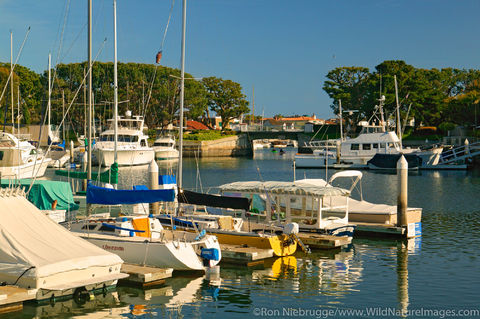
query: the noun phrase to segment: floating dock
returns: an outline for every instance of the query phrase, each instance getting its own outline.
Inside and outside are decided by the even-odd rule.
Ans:
[[[36,299],[36,289],[28,289],[22,288],[15,286],[0,286],[0,314],[22,310],[23,308],[23,302]]]
[[[273,257],[274,255],[273,249],[265,249],[247,246],[239,245],[232,245],[220,244],[222,257],[221,262],[225,263],[234,264],[239,264],[249,266],[254,266],[258,265],[263,264],[264,260]]]
[[[300,232],[297,236],[303,243],[311,249],[333,250],[340,249],[345,246],[349,245],[352,241],[352,237],[342,236],[336,236],[319,234],[311,233]]]
[[[121,284],[132,285],[144,287],[149,287],[161,285],[165,284],[165,279],[172,277],[173,269],[169,268],[165,269],[163,268],[152,267],[123,263],[121,271],[130,275],[126,278],[120,281]]]

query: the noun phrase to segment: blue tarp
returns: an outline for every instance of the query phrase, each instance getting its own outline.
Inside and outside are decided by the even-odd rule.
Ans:
[[[127,204],[150,203],[163,201],[170,202],[174,201],[175,193],[173,189],[162,190],[118,190],[110,188],[106,188],[95,186],[91,184],[88,184],[87,191],[87,203],[92,204],[117,205],[118,204]]]
[[[159,185],[172,184],[176,184],[176,176],[174,175],[160,175],[159,178]]]

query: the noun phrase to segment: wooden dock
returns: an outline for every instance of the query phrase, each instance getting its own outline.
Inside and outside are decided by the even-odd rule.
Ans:
[[[273,249],[265,249],[253,247],[248,246],[248,247],[240,245],[232,245],[220,244],[222,257],[221,262],[225,263],[234,264],[239,264],[249,266],[253,266],[263,264],[264,260],[270,258],[274,256]]]
[[[340,249],[345,246],[349,245],[352,241],[352,237],[342,236],[336,236],[311,233],[301,232],[297,235],[301,241],[311,249]]]
[[[162,268],[152,267],[123,263],[121,271],[130,275],[126,278],[120,281],[121,284],[132,285],[144,287],[149,287],[161,285],[165,284],[165,279],[172,277],[173,269],[169,268],[166,269]]]
[[[22,310],[24,301],[33,300],[36,298],[36,290],[32,289],[30,290],[22,288],[15,286],[0,286],[0,314],[5,313]]]

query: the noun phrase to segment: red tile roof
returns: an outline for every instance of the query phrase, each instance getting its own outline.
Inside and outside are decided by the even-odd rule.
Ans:
[[[204,124],[197,121],[189,120],[187,120],[187,130],[209,130],[209,128],[205,125]]]

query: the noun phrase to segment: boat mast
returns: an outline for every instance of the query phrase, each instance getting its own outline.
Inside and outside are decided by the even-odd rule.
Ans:
[[[91,173],[92,169],[91,165],[92,161],[92,130],[91,126],[92,118],[92,0],[88,0],[88,149],[87,179],[91,181]]]
[[[10,84],[11,92],[11,100],[12,128],[12,134],[15,134],[14,115],[14,96],[13,83],[14,85],[13,76],[13,33],[14,32],[10,31],[10,41],[11,47],[10,54],[11,52],[10,61],[10,72],[12,77],[11,80]]]
[[[396,102],[396,108],[397,126],[396,124],[397,130],[397,134],[400,141],[400,149],[402,149],[402,138],[401,134],[402,130],[401,131],[400,116],[400,107],[399,103],[398,94],[397,79],[395,74],[394,77],[395,90]]]
[[[383,106],[384,100],[385,102],[385,98],[382,94],[382,77],[380,74],[380,89],[379,106],[381,118],[381,124],[382,132],[386,132],[386,125],[384,117]]]
[[[47,112],[47,139],[50,138],[51,126],[51,53],[49,53],[48,58],[48,93]]]
[[[342,108],[341,99],[339,99],[339,109],[340,125],[340,140],[343,141],[343,119]]]
[[[182,161],[183,151],[183,124],[184,116],[183,118],[184,98],[184,76],[185,70],[184,72],[185,66],[185,44],[186,22],[186,0],[183,0],[182,30],[181,56],[181,76],[180,99],[180,110],[179,123],[180,121],[179,130],[179,152],[178,173],[177,171],[178,179],[177,184],[179,189],[183,188],[182,187],[182,173],[183,165]]]
[[[118,133],[117,134],[118,128],[118,93],[117,60],[117,30],[116,7],[116,0],[113,0],[114,18],[114,162],[117,162],[117,157],[118,157],[117,153]]]

